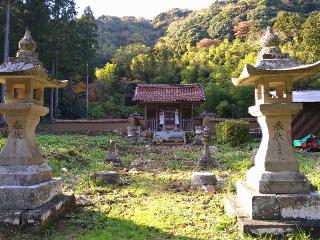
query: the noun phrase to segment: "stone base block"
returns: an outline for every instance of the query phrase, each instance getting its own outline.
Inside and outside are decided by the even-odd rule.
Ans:
[[[61,183],[61,179],[52,179],[52,180],[29,186],[0,186],[0,210],[21,209],[19,210],[33,209],[37,208],[42,205],[50,201],[52,198],[61,193],[62,187]]]
[[[194,186],[200,186],[211,185],[215,185],[217,183],[217,179],[216,179],[215,175],[209,172],[196,172],[192,174],[191,181],[191,185]]]
[[[100,181],[104,184],[110,184],[117,183],[119,180],[119,174],[117,172],[113,171],[102,171],[100,172],[96,172],[94,176],[96,180]]]
[[[278,235],[291,232],[300,229],[312,231],[318,231],[320,228],[320,220],[255,220],[249,217],[246,211],[238,201],[235,196],[228,195],[225,200],[225,210],[226,214],[230,217],[237,217],[238,222],[240,230],[245,233],[256,235],[263,235],[265,234]]]
[[[275,194],[261,194],[257,192],[252,189],[244,182],[237,182],[237,201],[242,204],[242,207],[250,218],[255,219],[265,220],[266,219],[271,220],[280,219],[280,213],[278,204],[277,199]]]
[[[55,196],[52,200],[45,204],[35,209],[31,210],[0,210],[0,224],[3,226],[17,229],[21,230],[25,230],[34,232],[38,232],[48,225],[56,220],[66,213],[72,210],[75,206],[75,198],[73,194],[68,194],[62,195]]]
[[[18,185],[25,186],[37,184],[51,179],[52,178],[52,174],[51,169],[47,164],[36,164],[38,165],[18,166],[0,166],[0,186],[10,186]]]
[[[237,185],[237,201],[241,203],[242,207],[246,212],[249,217],[256,220],[312,220],[316,221],[320,220],[320,192],[314,192],[307,194],[262,194],[258,193],[252,189],[244,182],[239,182]]]
[[[247,173],[247,181],[248,185],[256,191],[260,193],[267,194],[281,194],[302,193],[307,193],[311,191],[311,184],[302,173],[298,172],[263,172],[259,171],[256,167],[252,167]]]

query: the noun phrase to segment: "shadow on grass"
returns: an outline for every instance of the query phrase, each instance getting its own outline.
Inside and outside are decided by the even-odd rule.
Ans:
[[[123,188],[133,189],[146,192],[144,193],[154,193],[159,192],[168,193],[189,192],[190,188],[191,173],[187,171],[178,171],[180,172],[173,175],[169,172],[165,172],[154,174],[147,172],[142,172],[138,174],[134,175],[126,175],[127,178],[133,181],[133,185],[126,186]]]
[[[118,218],[108,217],[107,215],[100,212],[81,208],[75,213],[68,215],[48,228],[37,234],[30,233],[21,231],[17,231],[13,229],[0,228],[0,239],[21,240],[67,240],[71,239],[76,240],[149,240],[151,239],[156,240],[200,240],[197,238],[193,238],[182,236],[177,236],[163,231],[157,228],[148,226],[140,225],[132,221]]]

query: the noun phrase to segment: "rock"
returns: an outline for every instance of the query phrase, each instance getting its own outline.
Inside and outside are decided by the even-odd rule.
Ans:
[[[214,185],[206,185],[202,186],[202,188],[205,192],[210,193],[216,193],[216,189]]]
[[[100,171],[102,172],[98,172],[94,174],[95,179],[100,181],[105,184],[110,184],[117,183],[119,180],[119,174],[117,172],[113,171]]]
[[[131,163],[131,165],[132,167],[137,169],[141,169],[143,168],[149,164],[150,164],[151,161],[149,160],[137,159],[135,160]]]
[[[130,175],[131,174],[136,174],[140,172],[135,168],[133,168],[129,170]]]
[[[217,182],[217,180],[214,174],[207,172],[194,172],[191,178],[191,185],[194,186],[198,186],[215,185]]]
[[[146,144],[148,145],[145,145],[145,149],[146,151],[150,151],[151,149],[150,145]]]
[[[128,186],[134,183],[133,182],[133,181],[129,179],[122,179],[120,183],[120,185],[124,186]]]
[[[94,203],[91,199],[84,195],[80,195],[76,200],[77,200],[77,204],[79,205],[86,206],[90,206],[94,205]]]

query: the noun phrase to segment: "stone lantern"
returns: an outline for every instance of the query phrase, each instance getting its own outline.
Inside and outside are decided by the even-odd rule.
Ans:
[[[202,169],[206,169],[207,168],[212,167],[215,165],[213,160],[211,156],[209,147],[211,139],[210,130],[208,127],[205,127],[203,131],[202,141],[203,143],[203,150],[201,158],[198,160],[197,165],[199,167]]]
[[[5,103],[0,103],[0,112],[4,114],[9,128],[9,134],[7,143],[0,154],[0,222],[22,226],[41,226],[56,217],[74,200],[73,196],[62,195],[62,187],[60,179],[53,179],[51,168],[43,162],[43,158],[39,148],[35,140],[35,129],[40,120],[40,116],[45,116],[48,112],[48,108],[43,106],[44,88],[49,87],[59,88],[66,86],[67,81],[58,81],[51,79],[35,53],[36,44],[31,35],[30,31],[27,30],[24,37],[19,41],[19,49],[15,58],[9,58],[9,62],[0,66],[0,82],[6,86],[5,99]]]
[[[320,197],[319,193],[312,192],[312,186],[303,173],[299,172],[298,163],[289,139],[289,130],[291,125],[292,115],[298,113],[302,108],[302,103],[292,103],[292,82],[314,76],[320,73],[320,61],[314,64],[302,65],[296,60],[281,52],[279,46],[280,40],[273,32],[269,26],[262,40],[263,47],[259,55],[257,62],[254,66],[250,65],[245,66],[239,78],[232,80],[235,86],[255,86],[255,106],[249,107],[249,113],[258,119],[263,135],[260,146],[256,155],[254,166],[247,173],[246,180],[237,183],[237,197],[227,196],[225,207],[228,214],[237,215],[244,231],[256,234],[271,233],[281,233],[290,231],[297,227],[309,227],[320,226]]]

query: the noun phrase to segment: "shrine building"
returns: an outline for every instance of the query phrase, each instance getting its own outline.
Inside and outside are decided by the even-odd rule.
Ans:
[[[133,101],[144,108],[145,116],[145,130],[160,131],[164,129],[167,130],[194,131],[194,108],[205,102],[205,96],[203,88],[200,84],[138,84],[135,90]]]

